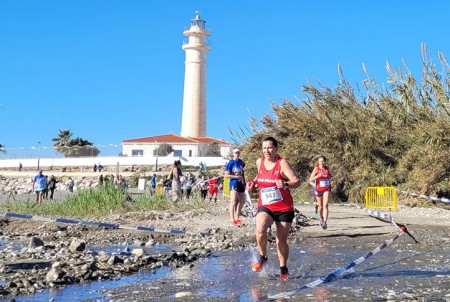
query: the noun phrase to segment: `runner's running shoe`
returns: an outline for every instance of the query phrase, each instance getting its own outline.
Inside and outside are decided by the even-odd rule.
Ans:
[[[235,220],[237,224],[241,225],[244,223],[240,220],[239,219]]]
[[[325,230],[327,229],[327,224],[325,221],[322,225],[322,229]]]
[[[261,256],[260,254],[258,261],[256,263],[252,264],[251,268],[252,268],[253,271],[260,271],[262,268],[264,263],[266,263],[268,259],[266,256]]]
[[[283,279],[288,279],[289,275],[288,269],[285,265],[284,267],[281,267],[280,270],[280,279],[285,280]]]
[[[238,227],[241,225],[236,221],[238,220],[233,220],[235,221],[230,222],[230,226],[234,226]]]

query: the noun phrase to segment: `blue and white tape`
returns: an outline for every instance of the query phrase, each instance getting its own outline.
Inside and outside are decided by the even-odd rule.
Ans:
[[[304,202],[300,201],[296,202],[302,205],[315,205],[318,203],[314,202],[308,202],[302,201]]]
[[[393,222],[393,220],[391,216],[387,214],[378,212],[373,210],[367,209],[368,214],[371,216],[385,220],[388,222]]]
[[[290,291],[268,296],[268,300],[264,301],[269,301],[274,299],[285,298],[291,296],[300,292],[307,289],[315,287],[323,283],[331,281],[334,278],[342,275],[352,268],[366,260],[379,252],[383,249],[389,246],[403,234],[403,232],[395,235],[392,239],[386,241],[367,254],[353,261],[346,266],[338,269],[337,270],[314,281],[303,286],[297,288]]]
[[[251,213],[254,225],[256,223],[255,219],[255,215],[254,213],[252,204],[250,195],[248,191],[249,190],[245,190],[246,199],[247,203],[247,205]]]
[[[437,197],[429,196],[426,195],[413,193],[397,189],[397,191],[406,194],[411,195],[417,197],[418,197],[435,201],[447,203],[450,203],[450,199],[446,198],[441,198]]]
[[[135,227],[133,226],[121,225],[112,223],[96,222],[80,220],[69,219],[63,218],[51,218],[40,216],[36,216],[25,214],[14,213],[8,212],[0,212],[0,216],[23,219],[27,219],[39,221],[52,222],[70,224],[75,224],[88,226],[95,227],[100,227],[114,229],[123,229],[141,231],[160,233],[173,234],[199,235],[202,236],[213,235],[210,233],[202,232],[198,233],[182,230],[177,229],[165,230],[152,227],[144,226],[139,226]]]

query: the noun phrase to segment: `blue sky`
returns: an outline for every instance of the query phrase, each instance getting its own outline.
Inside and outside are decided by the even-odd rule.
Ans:
[[[24,153],[15,147],[50,146],[59,129],[70,129],[74,134],[98,145],[120,144],[121,140],[180,132],[182,107],[185,53],[182,49],[183,31],[198,9],[212,33],[207,70],[207,136],[230,140],[229,127],[234,130],[247,126],[251,115],[257,118],[271,112],[269,100],[279,103],[283,99],[304,98],[300,88],[309,81],[334,88],[338,80],[337,67],[339,63],[346,77],[354,85],[366,79],[361,64],[365,63],[369,72],[381,84],[388,77],[385,69],[386,59],[393,66],[401,67],[401,58],[405,59],[413,73],[421,74],[420,43],[425,42],[437,65],[437,52],[442,51],[450,60],[450,42],[448,38],[450,1],[299,1],[161,1],[136,0],[126,1],[102,0],[92,1],[2,0],[0,4],[0,139],[10,156]],[[101,155],[117,155],[121,148],[101,148]]]

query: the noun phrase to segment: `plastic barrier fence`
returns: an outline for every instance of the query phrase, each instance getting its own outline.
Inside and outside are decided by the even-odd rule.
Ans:
[[[230,198],[230,189],[229,182],[230,184],[230,179],[226,177],[224,177],[223,186],[223,196],[226,197]]]
[[[396,191],[395,187],[367,187],[365,193],[365,198],[366,208],[386,209],[390,209],[396,211],[397,209],[397,200]]]

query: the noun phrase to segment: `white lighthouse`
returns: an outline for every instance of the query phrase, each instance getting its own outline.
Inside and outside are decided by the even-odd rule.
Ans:
[[[210,49],[209,41],[205,39],[211,35],[210,31],[205,26],[205,21],[201,19],[200,12],[196,11],[196,17],[190,21],[190,25],[184,29],[183,35],[189,37],[183,41],[182,49],[186,52],[184,89],[183,102],[182,121],[181,136],[186,137],[206,137],[206,77],[207,53]]]

